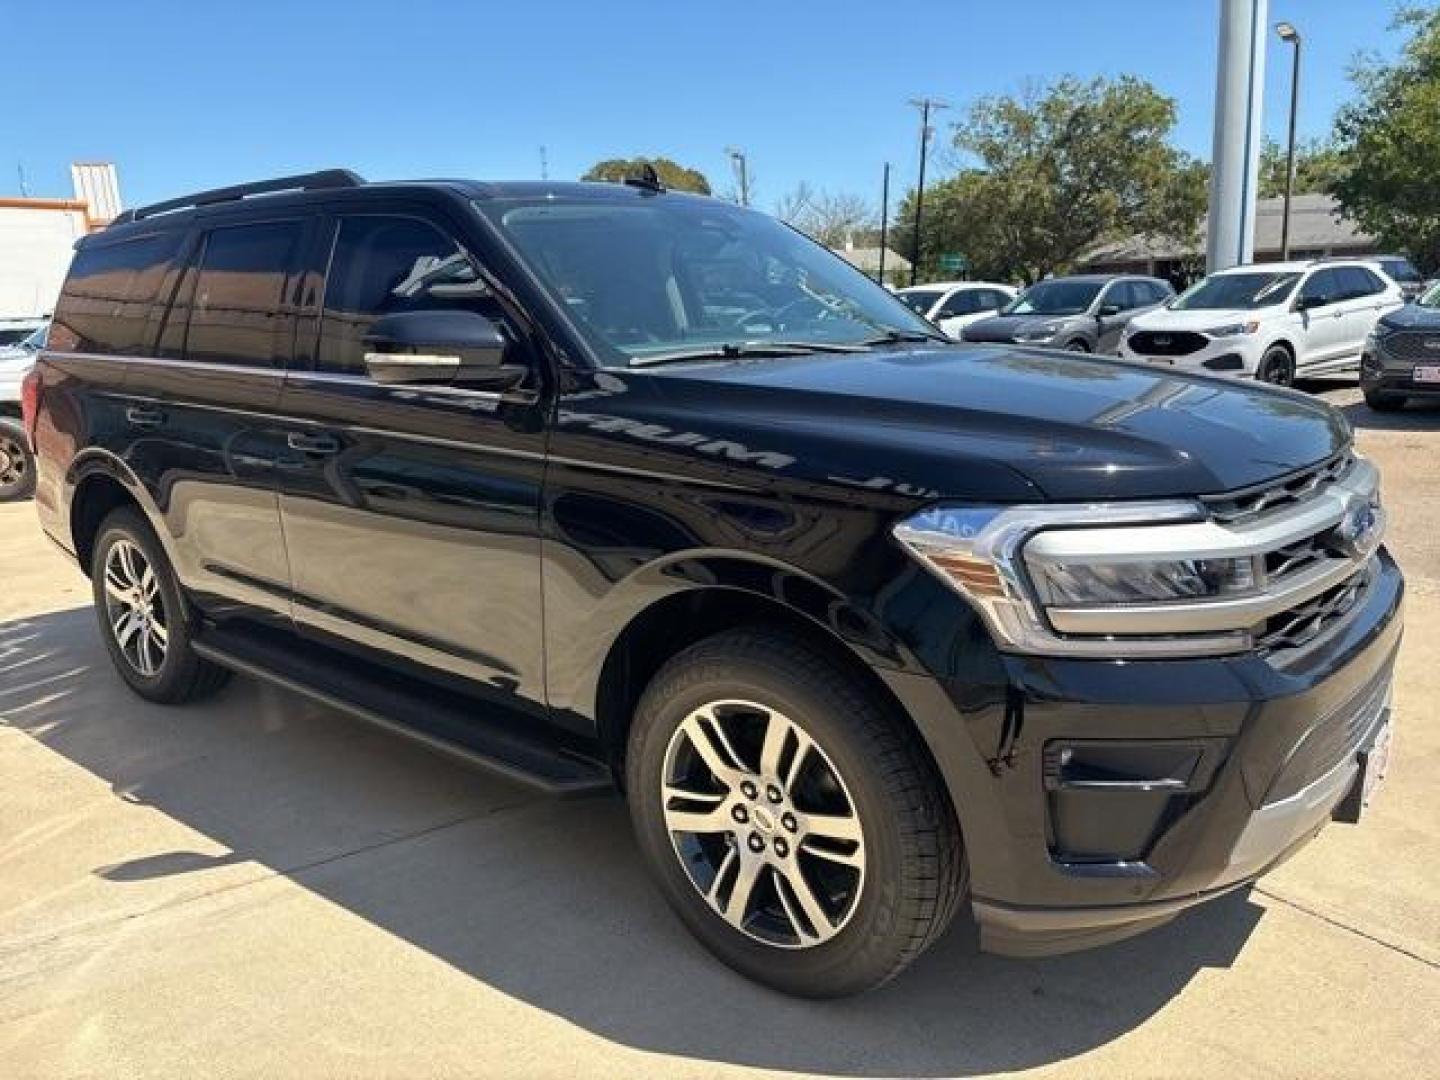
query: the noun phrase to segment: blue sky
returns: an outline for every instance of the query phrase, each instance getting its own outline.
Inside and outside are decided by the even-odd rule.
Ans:
[[[0,0],[0,22],[11,45],[6,106],[0,112],[0,193],[18,193],[21,164],[33,195],[68,195],[70,160],[114,160],[127,205],[241,180],[332,165],[349,165],[371,178],[456,175],[498,179],[538,178],[540,145],[547,146],[551,178],[572,179],[601,157],[664,153],[705,172],[718,189],[731,183],[725,146],[744,146],[752,163],[758,204],[767,208],[798,182],[877,198],[882,161],[891,160],[897,190],[914,182],[917,118],[905,100],[926,93],[962,107],[976,98],[1063,75],[1138,74],[1179,100],[1178,144],[1209,157],[1219,0],[983,0],[695,2],[416,0],[218,4],[107,3]],[[1290,19],[1306,37],[1301,135],[1321,135],[1350,90],[1346,70],[1360,49],[1394,54],[1391,0],[1271,0],[1271,20]],[[1290,50],[1274,41],[1267,65],[1266,130],[1283,138]]]

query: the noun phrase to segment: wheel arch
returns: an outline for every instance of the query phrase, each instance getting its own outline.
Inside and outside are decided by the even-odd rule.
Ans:
[[[834,623],[777,598],[739,587],[717,585],[678,591],[658,599],[634,613],[606,650],[593,693],[593,716],[600,747],[618,777],[623,778],[625,748],[634,711],[641,695],[664,663],[694,643],[717,633],[747,625],[782,628],[844,667],[911,730],[940,775],[927,741],[902,701],[873,667],[875,641],[861,645],[838,631]],[[896,670],[909,665],[897,656]],[[885,651],[899,646],[887,641]]]
[[[108,514],[120,506],[132,506],[140,512],[151,525],[168,557],[172,555],[164,531],[154,527],[157,515],[141,484],[121,459],[105,451],[94,450],[76,459],[67,472],[67,486],[69,493],[67,520],[72,548],[83,572],[89,575],[93,546],[101,523]]]

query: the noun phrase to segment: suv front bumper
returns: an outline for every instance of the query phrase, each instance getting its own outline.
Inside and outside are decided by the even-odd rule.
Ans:
[[[1185,908],[1246,884],[1286,859],[1336,816],[1357,804],[1362,757],[1390,723],[1390,678],[1402,631],[1402,578],[1382,549],[1374,579],[1350,616],[1320,639],[1282,654],[1167,661],[1064,660],[996,655],[1007,684],[1001,689],[907,675],[889,679],[930,745],[959,813],[971,877],[972,905],[986,950],[1013,955],[1042,955],[1072,951],[1120,939],[1168,921]]]
[[[1128,336],[1123,337],[1117,349],[1119,358],[1175,369],[1244,378],[1253,378],[1265,351],[1259,335],[1252,334],[1218,338],[1207,338],[1203,348],[1181,355],[1156,355],[1136,351]]]

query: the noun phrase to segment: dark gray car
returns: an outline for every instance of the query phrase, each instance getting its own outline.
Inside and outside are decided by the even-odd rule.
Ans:
[[[1115,353],[1124,327],[1136,316],[1159,306],[1175,295],[1172,286],[1162,279],[1125,275],[1078,275],[1044,280],[1030,287],[996,316],[972,324],[963,330],[964,341],[1044,345],[1073,351]]]

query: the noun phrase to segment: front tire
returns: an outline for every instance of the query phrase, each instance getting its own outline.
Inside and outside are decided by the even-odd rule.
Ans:
[[[631,815],[642,852],[666,898],[692,932],[721,960],[750,978],[790,994],[811,997],[839,996],[871,989],[898,974],[943,932],[964,890],[965,864],[957,822],[933,765],[917,740],[878,696],[842,665],[790,634],[748,628],[724,633],[698,643],[670,660],[648,685],[637,710],[629,741],[626,773]]]
[[[122,507],[111,512],[101,524],[93,550],[91,572],[94,600],[103,639],[119,674],[136,693],[156,703],[173,704],[200,699],[218,690],[228,678],[228,671],[200,657],[193,649],[189,610],[162,547],[146,521],[135,509]]]
[[[1273,346],[1263,355],[1257,370],[1256,378],[1259,381],[1282,387],[1292,387],[1295,380],[1295,363],[1289,352],[1281,346]]]
[[[20,422],[4,416],[0,421],[0,502],[18,500],[30,497],[35,489],[35,464],[23,426]]]

